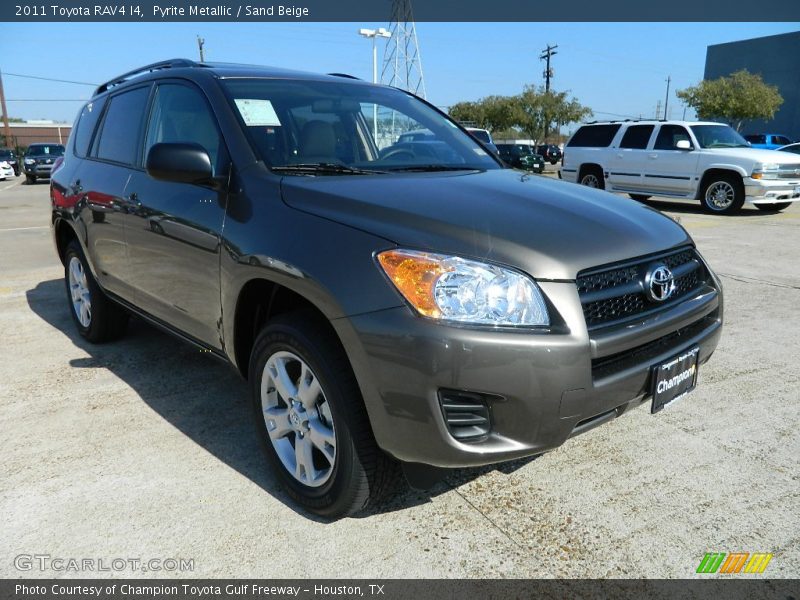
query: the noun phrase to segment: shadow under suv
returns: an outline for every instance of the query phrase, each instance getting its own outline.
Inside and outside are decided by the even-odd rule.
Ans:
[[[722,326],[722,289],[683,227],[656,211],[601,191],[509,170],[441,111],[410,93],[346,77],[174,60],[143,67],[100,86],[77,118],[63,160],[51,174],[52,231],[65,271],[66,297],[76,328],[91,342],[106,342],[122,335],[131,312],[234,365],[249,382],[256,425],[268,459],[293,498],[313,512],[330,517],[352,514],[379,499],[403,472],[412,484],[422,485],[441,469],[482,465],[543,453],[649,399],[653,413],[695,387],[698,369],[714,352]],[[449,152],[418,154],[413,144],[397,144],[404,132],[427,129]]]

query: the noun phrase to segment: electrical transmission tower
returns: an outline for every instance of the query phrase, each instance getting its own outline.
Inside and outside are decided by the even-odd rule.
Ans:
[[[412,11],[411,0],[392,0],[392,14],[389,28],[391,36],[386,46],[380,82],[385,84],[403,89],[425,98],[426,94],[421,57]]]

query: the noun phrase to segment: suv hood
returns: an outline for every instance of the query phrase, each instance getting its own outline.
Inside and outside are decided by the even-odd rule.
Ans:
[[[583,269],[661,251],[692,242],[682,227],[657,211],[636,202],[582,186],[503,169],[479,172],[446,172],[356,176],[284,177],[281,184],[284,201],[291,207],[375,234],[404,247],[487,260],[519,268],[539,279],[572,279]]]
[[[776,150],[770,150],[754,148],[711,148],[704,151],[712,152],[716,155],[751,160],[755,163],[772,164],[790,164],[800,166],[800,156],[785,152],[780,152]]]

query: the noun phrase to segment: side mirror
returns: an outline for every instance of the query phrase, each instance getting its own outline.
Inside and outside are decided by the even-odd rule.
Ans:
[[[676,144],[676,149],[681,150],[687,151],[692,150],[692,146],[690,141],[686,140],[679,140]]]
[[[148,153],[146,161],[146,172],[155,179],[164,181],[199,184],[212,182],[213,172],[210,158],[206,150],[198,144],[190,143],[159,143],[152,146]]]

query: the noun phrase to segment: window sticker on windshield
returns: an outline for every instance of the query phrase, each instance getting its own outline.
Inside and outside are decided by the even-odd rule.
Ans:
[[[235,99],[235,103],[244,121],[247,126],[281,126],[280,121],[270,101],[261,99]]]

